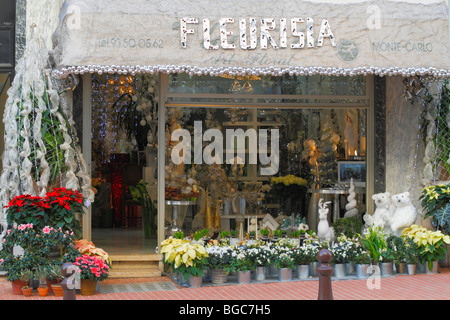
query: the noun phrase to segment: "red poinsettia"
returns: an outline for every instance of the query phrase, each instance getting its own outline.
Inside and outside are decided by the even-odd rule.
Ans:
[[[48,225],[52,226],[56,228],[61,228],[65,231],[69,229],[78,233],[81,228],[79,221],[75,219],[76,213],[84,214],[84,204],[83,197],[78,191],[65,188],[57,188],[52,191],[47,193],[44,198],[30,195],[20,195],[11,200],[7,207],[7,218],[9,223],[26,224],[32,223],[36,227],[41,229]]]

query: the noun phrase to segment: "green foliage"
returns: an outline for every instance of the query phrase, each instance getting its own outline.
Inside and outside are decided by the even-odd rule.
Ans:
[[[348,238],[352,238],[358,234],[361,233],[362,227],[362,222],[360,218],[358,217],[345,217],[338,219],[333,223],[332,227],[334,228],[335,232],[336,235],[340,235],[342,234],[344,235]]]
[[[265,229],[261,229],[260,232],[262,236],[268,236],[270,232],[271,231],[267,228]]]
[[[415,264],[419,262],[420,250],[419,246],[410,238],[406,238],[405,241],[405,262],[409,264]]]
[[[7,272],[7,280],[10,281],[20,279],[21,273],[25,270],[36,270],[37,267],[44,266],[55,263],[61,264],[65,262],[70,262],[74,261],[74,257],[79,256],[79,252],[75,249],[73,245],[76,236],[73,233],[65,232],[59,229],[48,228],[44,230],[35,230],[31,224],[16,226],[9,230],[6,235],[3,244],[3,249],[0,253],[1,268]],[[23,255],[16,255],[13,250],[17,246],[23,247]],[[56,258],[52,256],[55,246],[59,246],[60,256]]]
[[[377,227],[375,228],[368,228],[367,232],[363,235],[359,235],[360,239],[363,246],[368,252],[374,262],[380,262],[381,252],[387,248],[386,240],[382,228]]]
[[[182,231],[176,231],[174,235],[175,239],[184,239],[184,232]]]

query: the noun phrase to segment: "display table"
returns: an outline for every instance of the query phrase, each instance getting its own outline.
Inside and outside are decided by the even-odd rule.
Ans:
[[[178,224],[179,215],[179,211],[180,207],[193,206],[197,205],[197,201],[183,200],[167,200],[166,199],[165,204],[171,206],[172,208],[172,223],[168,228],[167,232],[167,236],[172,236],[178,231],[182,231],[182,226],[184,222],[184,218],[182,219],[183,223]]]
[[[324,200],[328,202],[327,198],[331,197],[333,202],[332,215],[328,214],[328,219],[329,223],[334,222],[340,218],[340,196],[349,194],[349,188],[320,188],[318,189],[308,189],[308,193],[310,193],[311,197],[309,205],[307,221],[308,225],[312,230],[317,231],[318,217],[318,202],[321,196],[326,196]],[[354,191],[355,193],[360,195],[365,194],[365,188],[355,188]]]

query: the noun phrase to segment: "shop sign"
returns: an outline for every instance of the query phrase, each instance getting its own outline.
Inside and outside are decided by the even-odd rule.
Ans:
[[[267,49],[271,47],[274,49],[286,48],[297,49],[322,47],[326,37],[330,40],[333,47],[336,47],[336,41],[330,25],[327,19],[322,19],[316,42],[314,31],[314,18],[294,18],[290,19],[282,18],[278,19],[272,18],[251,18],[247,19],[241,18],[237,22],[239,29],[239,48],[245,50],[253,50],[258,48],[258,37],[260,49]],[[219,26],[220,44],[213,44],[211,40],[211,21],[207,18],[202,18],[203,48],[207,50],[217,50],[221,48],[227,50],[237,48],[237,44],[229,40],[236,39],[237,26],[234,31],[232,26],[236,24],[235,18],[219,18]],[[189,34],[194,34],[195,32],[191,25],[199,25],[199,19],[194,17],[185,17],[180,20],[180,38],[181,48],[187,48]],[[278,28],[278,37],[273,36]],[[304,24],[306,31],[301,31]]]

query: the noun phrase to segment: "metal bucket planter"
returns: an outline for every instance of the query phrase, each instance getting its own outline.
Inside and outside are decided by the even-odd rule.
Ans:
[[[251,275],[251,271],[249,270],[245,270],[247,271],[239,271],[238,274],[238,283],[241,284],[248,284],[250,283]]]
[[[425,273],[428,274],[437,274],[438,272],[438,261],[433,261],[432,264],[432,268],[430,271],[428,264],[428,262],[426,262],[424,266],[425,266]]]
[[[297,265],[297,277],[300,279],[307,279],[309,276],[310,272],[310,268],[309,264],[305,265]]]
[[[417,264],[407,264],[407,271],[408,275],[415,275],[416,273],[417,268]]]
[[[407,272],[407,270],[406,263],[403,262],[395,264],[397,273],[402,274],[408,273]]]
[[[345,269],[345,264],[336,264],[333,266],[334,270],[334,276],[339,278],[344,277],[346,276]]]
[[[211,270],[211,280],[213,284],[222,284],[227,282],[227,272],[221,269],[216,269],[218,270]]]
[[[355,272],[355,264],[351,262],[347,262],[349,263],[345,263],[345,271],[347,275],[353,275]]]
[[[261,267],[256,267],[255,272],[255,280],[260,281],[266,280],[267,267],[263,267],[259,266]]]
[[[292,269],[288,268],[280,268],[279,271],[279,281],[284,282],[291,281],[292,277]]]
[[[269,273],[269,275],[273,277],[278,277],[279,275],[279,268],[275,265],[271,265],[268,267]]]
[[[393,275],[393,263],[391,262],[380,263],[381,275],[384,276],[389,276]]]
[[[200,288],[202,285],[203,277],[201,276],[194,276],[190,275],[189,278],[189,284],[191,288]]]
[[[316,260],[316,262],[311,262],[310,265],[310,276],[315,277],[319,276],[318,275],[317,270],[317,268],[319,264]]]
[[[367,278],[368,276],[368,272],[367,270],[370,265],[371,264],[356,264],[356,274],[358,278]]]

